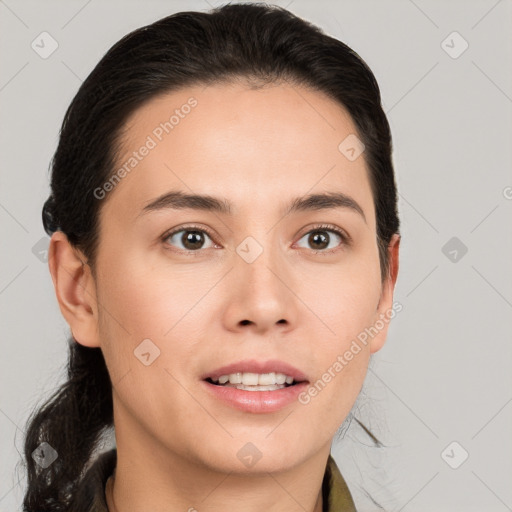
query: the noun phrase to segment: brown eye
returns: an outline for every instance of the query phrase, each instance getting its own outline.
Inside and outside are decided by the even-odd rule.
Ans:
[[[330,239],[330,235],[325,232],[321,232],[317,231],[309,234],[308,241],[314,249],[324,249],[329,245]]]
[[[346,237],[342,232],[332,228],[317,228],[305,234],[298,243],[300,247],[300,241],[306,239],[307,248],[320,252],[331,252],[346,242]]]
[[[206,238],[211,240],[208,234],[204,230],[200,230],[196,228],[182,228],[171,233],[164,239],[167,241],[171,240],[171,245],[176,245],[177,243],[179,249],[187,251],[196,251],[204,248],[205,240]]]

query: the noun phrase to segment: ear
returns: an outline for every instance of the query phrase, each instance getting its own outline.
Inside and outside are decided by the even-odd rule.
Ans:
[[[72,246],[63,232],[57,231],[51,237],[48,255],[48,263],[57,298],[61,312],[70,327],[74,339],[83,346],[92,347],[99,347],[97,303],[96,289],[91,270],[82,252]]]
[[[393,307],[393,295],[399,268],[399,254],[400,234],[394,234],[391,239],[388,247],[389,267],[389,271],[388,275],[383,283],[380,300],[376,312],[373,328],[377,333],[372,338],[370,344],[370,352],[374,353],[381,349],[385,342],[387,337],[387,333],[390,321],[402,307],[400,304],[397,308]]]

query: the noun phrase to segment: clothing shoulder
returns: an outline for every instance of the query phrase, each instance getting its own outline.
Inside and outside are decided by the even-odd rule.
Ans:
[[[323,489],[324,505],[324,512],[357,512],[355,506],[354,502],[348,487],[340,472],[338,467],[332,455],[330,454],[328,459],[324,477]]]

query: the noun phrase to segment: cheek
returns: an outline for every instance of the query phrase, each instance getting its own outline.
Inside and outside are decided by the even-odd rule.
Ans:
[[[304,271],[301,285],[304,301],[323,323],[319,321],[319,327],[338,348],[342,347],[346,342],[356,336],[374,321],[381,291],[379,259],[370,253],[367,257],[354,255],[337,265],[317,267],[314,272]]]
[[[319,370],[311,392],[314,396],[304,396],[304,402],[311,401],[311,405],[322,410],[332,410],[334,414],[334,423],[325,426],[327,430],[338,427],[337,422],[342,422],[351,408],[362,386],[366,375],[370,354],[370,344],[364,338],[365,330],[374,323],[381,290],[378,260],[361,258],[336,267],[331,267],[316,272],[315,279],[305,279],[302,283],[301,297],[318,319],[317,325],[316,346],[322,350],[315,350],[314,356]]]
[[[116,263],[108,269],[104,269],[104,275],[98,278],[102,285],[99,295],[111,315],[110,320],[114,320],[116,330],[121,329],[124,333],[129,332],[134,341],[139,338],[162,338],[186,312],[187,308],[197,300],[197,289],[193,284],[197,277],[192,268],[181,273],[161,262],[155,262],[147,255],[139,254],[135,252],[120,259],[112,256],[110,260]]]
[[[136,378],[141,389],[153,388],[157,371],[166,385],[174,386],[172,379],[164,372],[164,368],[181,377],[188,372],[187,361],[192,361],[199,342],[204,335],[200,319],[207,302],[199,300],[213,285],[218,277],[202,277],[191,266],[178,271],[163,263],[152,261],[150,257],[133,253],[122,257],[104,256],[104,261],[116,262],[109,268],[104,267],[97,280],[101,285],[98,290],[98,297],[101,303],[100,312],[100,334],[107,364],[115,382],[129,371],[132,379]],[[149,367],[150,371],[135,358],[144,348],[152,357],[157,356]]]
[[[147,429],[179,413],[183,419],[183,407],[186,397],[180,386],[173,376],[183,382],[183,375],[188,371],[187,362],[193,359],[195,347],[193,333],[189,332],[191,343],[180,342],[183,338],[177,336],[186,321],[181,321],[197,297],[193,287],[185,286],[185,280],[189,285],[193,277],[174,279],[174,275],[157,272],[148,261],[138,261],[135,257],[117,258],[115,266],[109,269],[104,268],[99,280],[102,284],[97,293],[103,307],[100,307],[100,335],[103,343],[102,348],[114,388],[120,402],[134,416],[147,423]],[[171,395],[182,399],[169,400]]]

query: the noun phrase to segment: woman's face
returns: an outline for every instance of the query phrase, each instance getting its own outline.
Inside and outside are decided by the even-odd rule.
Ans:
[[[342,107],[320,93],[284,84],[255,91],[244,85],[195,87],[161,96],[145,104],[129,120],[117,166],[119,182],[107,184],[96,196],[106,195],[100,211],[100,238],[93,294],[96,298],[90,320],[98,334],[78,341],[87,346],[102,346],[113,386],[116,434],[136,452],[152,446],[216,470],[242,471],[241,454],[262,454],[254,469],[271,472],[303,461],[328,445],[355,402],[366,374],[369,356],[384,344],[388,323],[363,344],[361,334],[390,314],[395,276],[381,285],[374,205],[364,157],[355,135],[355,125]],[[257,404],[232,404],[222,399],[203,378],[224,366],[244,360],[263,362],[277,359],[299,370],[308,382],[288,402],[259,404],[258,391],[245,391]],[[222,204],[230,203],[230,212],[212,208],[210,201],[162,201],[147,209],[157,198],[171,192],[215,197]],[[344,194],[354,203],[310,202],[288,212],[293,200],[313,194]],[[398,243],[390,257],[397,259]]]

